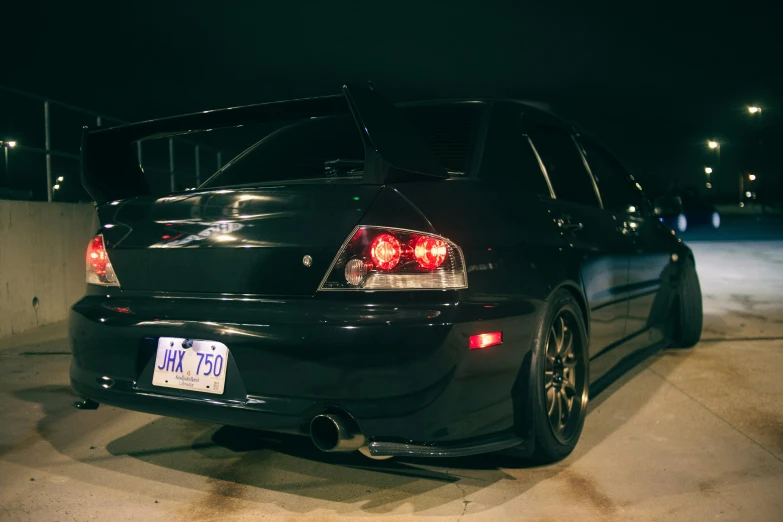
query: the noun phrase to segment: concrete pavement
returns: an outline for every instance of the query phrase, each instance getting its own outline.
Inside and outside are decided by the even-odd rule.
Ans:
[[[306,439],[153,416],[103,406],[95,411],[75,411],[66,373],[70,358],[61,325],[0,341],[0,366],[5,376],[0,381],[0,520],[313,520],[605,520],[780,520],[783,516],[783,307],[783,242],[693,243],[705,299],[704,341],[692,350],[665,350],[646,359],[592,400],[583,436],[572,457],[550,467],[531,467],[508,456],[492,455],[460,459],[371,461],[359,455],[320,454]]]

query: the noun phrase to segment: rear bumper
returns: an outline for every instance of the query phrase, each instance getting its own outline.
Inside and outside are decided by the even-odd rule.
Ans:
[[[337,409],[352,416],[370,443],[371,452],[380,455],[460,455],[500,449],[520,442],[514,434],[514,403],[511,390],[519,378],[520,367],[531,345],[538,301],[512,301],[474,304],[456,302],[456,295],[444,292],[414,301],[380,295],[377,303],[320,299],[268,300],[159,296],[119,294],[87,296],[73,306],[69,319],[69,336],[74,356],[69,373],[75,393],[98,402],[150,413],[281,432],[304,434],[314,414]],[[227,345],[237,369],[227,376],[225,396],[210,396],[153,386],[145,374],[161,336],[217,340]],[[483,350],[468,350],[468,336],[489,331],[503,331],[504,344]]]

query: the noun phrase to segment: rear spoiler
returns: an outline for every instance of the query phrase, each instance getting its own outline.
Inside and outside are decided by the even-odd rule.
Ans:
[[[151,192],[133,147],[134,142],[145,139],[170,137],[213,129],[276,121],[347,114],[352,114],[360,131],[365,148],[364,182],[375,184],[385,184],[394,182],[446,178],[446,172],[419,134],[391,103],[378,93],[365,87],[345,85],[339,95],[267,103],[215,110],[142,122],[105,129],[85,129],[82,138],[82,184],[97,203],[145,195]]]

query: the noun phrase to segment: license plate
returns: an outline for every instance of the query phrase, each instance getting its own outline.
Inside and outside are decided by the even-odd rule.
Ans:
[[[206,340],[188,340],[181,338],[160,337],[158,345],[152,383],[156,386],[190,390],[214,394],[222,394],[224,390],[228,357],[228,348],[222,343]]]

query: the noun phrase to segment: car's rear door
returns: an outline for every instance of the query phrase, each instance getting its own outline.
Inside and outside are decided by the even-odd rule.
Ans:
[[[573,258],[579,259],[582,281],[590,312],[590,356],[594,357],[625,337],[627,306],[625,291],[628,281],[629,256],[628,245],[611,213],[604,211],[597,189],[576,142],[569,130],[554,124],[525,120],[522,125],[524,139],[529,139],[540,159],[541,167],[549,181],[553,197],[547,204],[552,216],[558,223]]]
[[[663,274],[669,264],[670,254],[670,242],[664,237],[659,220],[653,214],[638,184],[612,155],[596,143],[585,137],[579,140],[600,191],[605,209],[613,214],[621,225],[621,229],[631,246],[628,287],[627,291],[629,308],[626,335],[630,337],[642,333],[656,322],[652,316],[653,306],[661,288]],[[649,344],[652,339],[646,336],[637,343],[641,347]]]

